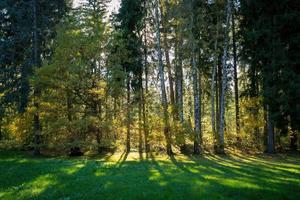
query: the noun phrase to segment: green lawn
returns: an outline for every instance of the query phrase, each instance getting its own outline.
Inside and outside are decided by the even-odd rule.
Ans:
[[[149,158],[141,157],[137,154],[117,154],[100,158],[81,158],[77,159],[57,158],[36,158],[19,153],[0,153],[0,199],[59,199],[63,200],[84,199],[90,200],[95,199],[147,199],[151,200],[162,199],[190,200],[197,199],[249,199],[253,200],[260,199],[280,200],[295,199],[300,200],[300,156],[277,156],[273,157],[230,154],[226,156],[212,156],[208,155],[197,157],[180,155],[170,158],[163,156],[149,156]]]

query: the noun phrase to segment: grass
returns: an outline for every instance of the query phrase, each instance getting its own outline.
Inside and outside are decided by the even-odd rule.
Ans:
[[[275,200],[300,199],[300,155],[288,156],[255,156],[235,154],[230,154],[226,156],[220,156],[206,155],[199,157],[178,155],[170,158],[165,156],[150,156],[146,158],[134,153],[128,155],[122,154],[116,154],[99,158],[81,158],[77,159],[59,158],[38,158],[14,152],[0,152],[0,199],[8,200],[27,199],[56,199],[60,200],[87,199],[114,199],[118,200],[147,199],[152,200],[161,199],[165,200],[170,199],[187,199],[191,200],[196,199],[266,199]]]

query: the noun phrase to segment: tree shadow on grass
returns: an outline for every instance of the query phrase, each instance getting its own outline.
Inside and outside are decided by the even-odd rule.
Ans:
[[[126,160],[127,160],[129,153],[128,151],[124,150],[124,151],[121,155],[117,162],[116,161],[116,166],[121,167]]]
[[[34,158],[30,156],[23,153],[13,154],[8,153],[9,157],[5,156],[1,153],[0,160],[0,199],[16,199],[17,197],[22,200],[23,196],[21,194],[19,198],[20,191],[23,194],[27,193],[28,194],[41,191],[53,183],[54,179],[53,181],[51,174],[54,174],[70,166],[74,162],[70,161],[54,160],[53,159],[38,157],[39,158]]]
[[[291,174],[280,174],[270,171],[265,167],[246,162],[242,160],[237,161],[228,156],[200,156],[190,156],[186,157],[178,156],[174,156],[167,159],[157,159],[153,154],[149,154],[149,159],[139,160],[127,160],[128,155],[124,152],[116,162],[102,160],[95,162],[92,160],[46,160],[38,163],[37,170],[30,173],[30,178],[22,180],[25,184],[34,180],[38,180],[40,176],[51,174],[53,182],[51,184],[43,186],[44,189],[32,196],[28,191],[22,195],[22,190],[16,192],[13,197],[17,199],[95,199],[172,199],[178,200],[183,199],[270,199],[274,200],[278,199],[299,199],[299,195],[296,191],[300,188],[300,183],[289,181],[288,178],[296,178]],[[11,164],[17,166],[16,170],[21,170],[23,163],[15,162]],[[45,167],[48,163],[49,167]]]

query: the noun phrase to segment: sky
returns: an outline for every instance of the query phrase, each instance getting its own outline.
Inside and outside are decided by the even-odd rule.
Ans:
[[[119,7],[120,1],[121,0],[111,0],[111,2],[108,7],[108,9],[110,13],[113,12],[117,12]],[[80,3],[86,1],[84,0],[74,0],[73,2],[73,6],[76,7],[80,5]]]

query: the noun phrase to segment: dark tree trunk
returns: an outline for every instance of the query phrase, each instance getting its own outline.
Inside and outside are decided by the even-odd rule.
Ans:
[[[144,19],[144,65],[145,83],[145,91],[143,87],[142,86],[142,90],[143,114],[143,124],[144,138],[145,152],[148,153],[150,152],[150,145],[148,139],[149,134],[148,125],[148,120],[147,110],[148,112],[147,105],[148,86],[148,49],[147,47],[148,43],[147,37],[146,20],[146,16]],[[147,17],[147,13],[146,0],[144,2],[144,6],[146,14],[145,14]]]
[[[268,135],[268,150],[267,148],[268,153],[272,154],[275,153],[275,140],[274,131],[274,127],[270,114],[270,110],[268,105],[267,107],[267,119]]]
[[[217,122],[219,118],[218,117],[218,71],[218,48],[219,28],[219,17],[217,22],[216,29],[216,36],[214,46],[214,60],[212,68],[211,88],[211,119],[212,131],[214,139],[214,149],[216,152],[217,148],[217,130],[218,124]]]
[[[298,145],[297,147],[298,139],[297,132],[296,131],[292,131],[290,138],[290,149],[293,151],[297,151]]]
[[[96,149],[98,149],[98,153],[102,153],[101,144],[103,135],[102,132],[101,125],[100,127],[96,127],[96,139],[98,148]],[[94,112],[95,112],[94,114],[97,119],[101,122],[102,120],[102,102],[95,102],[95,107]],[[99,108],[99,112],[98,110],[97,108]]]
[[[170,90],[170,102],[173,108],[175,107],[175,96],[173,80],[172,69],[170,61],[169,49],[168,40],[168,26],[167,22],[168,18],[168,13],[169,9],[168,6],[169,6],[168,2],[166,2],[167,10],[165,14],[162,13],[162,21],[161,19],[163,30],[163,38],[164,50],[166,61],[166,65],[168,74],[168,78]],[[174,118],[175,114],[173,111],[173,116]],[[162,9],[162,3],[161,6],[161,11]]]
[[[126,143],[126,152],[129,153],[131,148],[131,140],[130,142],[131,138],[131,129],[130,131],[131,125],[131,102],[130,98],[131,100],[130,93],[131,93],[130,88],[130,75],[128,71],[127,74],[128,72],[127,77],[127,81],[126,79],[127,85],[127,126]]]
[[[3,138],[2,127],[2,118],[0,118],[0,142]]]
[[[264,106],[263,114],[264,116],[264,120],[265,124],[264,122],[263,139],[263,151],[266,152],[268,151],[268,118],[267,109],[265,105]]]
[[[143,104],[142,106],[143,102],[141,101],[142,99],[142,91],[140,91],[139,94],[141,98],[138,104],[139,104],[138,107],[139,107],[138,110],[138,117],[139,123],[138,121],[139,131],[138,129],[139,137],[139,153],[141,154],[143,151],[143,144],[142,129],[142,108]]]
[[[34,91],[34,106],[36,110],[34,114],[34,125],[33,129],[34,133],[34,155],[40,155],[41,132],[41,128],[39,112],[39,107],[38,98],[40,95],[40,90],[38,86],[35,86]],[[33,59],[34,67],[40,67],[40,59],[38,43],[38,39],[37,20],[37,2],[36,0],[32,0],[33,18]]]
[[[183,71],[182,67],[183,63],[183,51],[182,47],[183,39],[181,27],[177,27],[176,30],[176,37],[175,54],[176,58],[175,75],[175,86],[176,90],[175,93],[176,101],[175,99],[176,104],[175,109],[175,114],[177,120],[178,118],[181,124],[184,122],[183,105]]]

